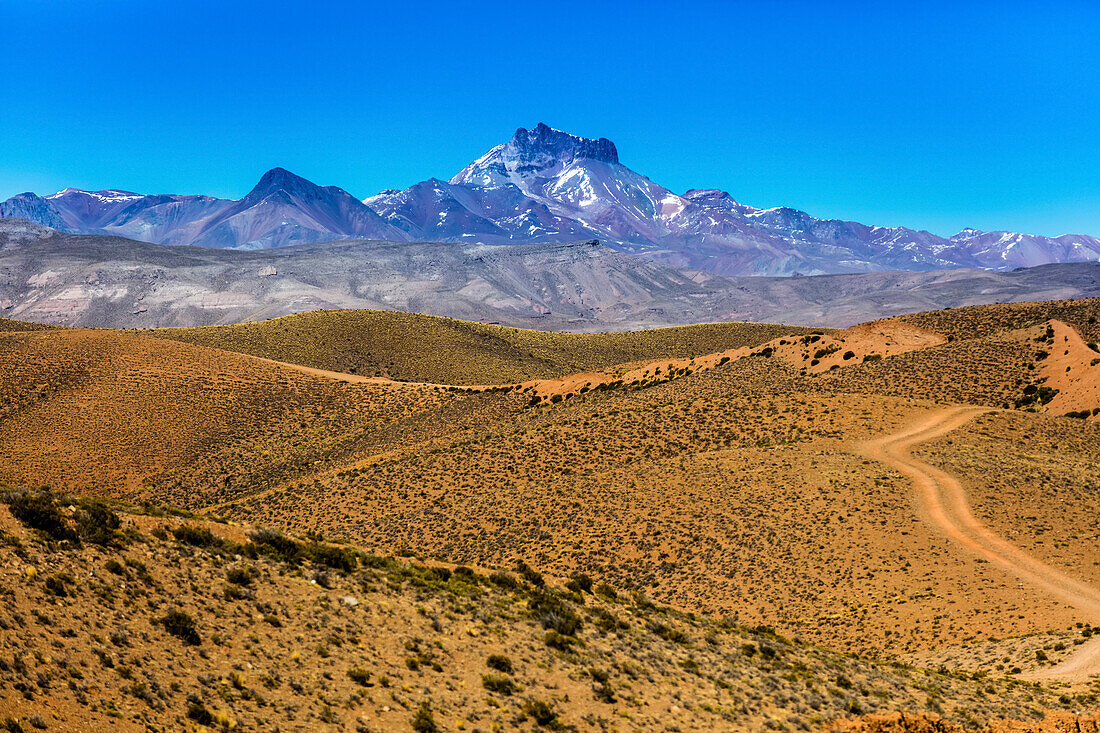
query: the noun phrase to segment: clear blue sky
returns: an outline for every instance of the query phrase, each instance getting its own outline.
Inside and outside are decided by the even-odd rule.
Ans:
[[[242,197],[267,168],[280,165],[322,184],[341,185],[359,198],[433,177],[448,178],[485,150],[539,121],[580,135],[613,139],[625,164],[675,191],[716,186],[755,206],[791,205],[819,216],[916,227],[947,235],[966,225],[1054,234],[1100,232],[1100,2],[703,2],[270,2],[0,1],[0,199],[29,189],[44,195],[68,186]]]

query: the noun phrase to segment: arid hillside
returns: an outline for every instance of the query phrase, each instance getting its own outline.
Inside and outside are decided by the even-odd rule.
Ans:
[[[739,325],[583,337],[579,357],[591,371],[486,390],[399,383],[369,376],[313,374],[241,354],[130,332],[67,330],[0,334],[0,410],[0,481],[153,501],[260,523],[348,538],[381,554],[408,551],[474,565],[510,566],[519,561],[563,577],[579,571],[686,611],[728,614],[747,624],[771,623],[789,635],[849,650],[901,654],[1098,622],[1091,610],[1019,581],[1011,568],[980,562],[916,513],[911,478],[863,453],[863,444],[939,417],[950,403],[981,405],[1000,412],[970,421],[919,447],[924,460],[985,484],[967,483],[977,512],[1013,542],[1032,549],[1057,536],[1057,547],[1036,554],[1089,585],[1100,582],[1087,486],[1095,485],[1100,429],[1087,401],[1099,372],[1089,355],[1096,301],[993,307],[990,317],[968,310],[877,322],[834,332],[754,333]],[[436,343],[469,335],[468,353],[490,354],[500,370],[568,367],[563,337],[547,336],[538,353],[528,332],[433,320]],[[1036,469],[1017,455],[989,455],[990,440],[1013,446],[1017,428],[1008,415],[1033,431],[1062,436],[1056,460],[1044,465],[1043,506],[1072,505],[1075,510],[994,514],[997,492],[1033,481]],[[470,378],[435,355],[414,363],[415,339],[393,326],[388,337],[401,345],[391,361],[424,376],[427,364]],[[196,330],[206,339],[278,334],[280,320],[226,331]],[[326,342],[346,357],[352,341],[316,338],[302,354],[321,353]],[[317,324],[336,323],[345,335],[354,332],[337,314],[317,314]]]
[[[392,311],[342,310],[309,312],[266,321],[234,325],[141,331],[144,334],[327,370],[406,381],[446,384],[504,384],[610,368],[619,364],[653,359],[689,357],[745,346],[755,346],[782,335],[810,332],[810,328],[748,323],[719,323],[636,331],[600,333],[565,333],[529,330]]]
[[[250,474],[252,481],[274,480],[309,466],[353,437],[371,433],[390,422],[453,398],[441,390],[411,385],[353,384],[311,376],[238,354],[125,333],[84,329],[0,332],[0,468],[4,480],[24,485],[47,485],[110,496],[140,495],[149,476],[195,470],[212,456]],[[283,440],[277,460],[269,456],[267,440]],[[222,476],[217,480],[228,486],[232,477]]]
[[[7,491],[0,507],[0,630],[0,722],[7,731],[176,730],[490,731],[495,730],[805,730],[835,725],[857,729],[900,716],[931,731],[994,724],[1000,730],[1095,730],[1096,719],[1076,712],[1097,702],[1097,690],[1084,687],[1070,691],[981,674],[936,671],[839,654],[712,616],[687,615],[577,574],[563,583],[521,565],[514,572],[378,556],[355,546],[272,530],[214,523],[149,506],[128,508],[87,499],[60,499],[39,492]]]

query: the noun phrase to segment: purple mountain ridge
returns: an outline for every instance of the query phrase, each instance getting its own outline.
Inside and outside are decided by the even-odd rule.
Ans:
[[[511,244],[597,239],[615,249],[680,268],[730,275],[782,275],[942,269],[962,267],[1007,270],[1053,263],[1100,260],[1100,238],[1083,235],[1043,236],[1001,231],[983,232],[967,228],[949,238],[902,227],[877,227],[849,221],[821,219],[788,207],[756,209],[717,189],[698,189],[676,194],[622,164],[611,140],[579,138],[540,123],[530,130],[520,128],[507,143],[496,146],[447,181],[432,178],[400,191],[389,189],[360,202],[341,188],[318,186],[279,167],[268,172],[248,195],[237,201],[200,196],[144,195],[118,190],[92,192],[68,189],[44,198],[25,192],[0,204],[0,216],[22,218],[60,231],[117,235],[153,243],[253,249],[345,239]]]

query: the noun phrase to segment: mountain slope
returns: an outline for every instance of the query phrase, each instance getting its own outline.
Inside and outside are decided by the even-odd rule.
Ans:
[[[130,327],[191,326],[248,321],[325,308],[355,308],[411,311],[464,319],[572,330],[600,330],[733,320],[738,301],[746,300],[716,278],[691,278],[678,270],[625,255],[593,242],[506,246],[357,241],[318,243],[250,252],[193,247],[167,247],[106,236],[55,235],[24,242],[9,251],[0,243],[0,316],[67,325]]]
[[[712,189],[692,190],[680,196],[622,165],[613,142],[576,137],[540,124],[530,130],[519,129],[509,142],[495,147],[458,173],[445,188],[436,181],[435,190],[445,192],[445,199],[418,196],[417,186],[401,192],[389,191],[365,201],[390,220],[409,222],[445,241],[464,236],[439,225],[443,222],[474,219],[478,230],[499,238],[492,225],[506,232],[509,241],[594,236],[615,247],[681,267],[707,270],[727,275],[781,275],[970,267],[1009,269],[1050,263],[1100,259],[1100,238],[1075,235],[1053,238],[1002,232],[983,233],[967,230],[949,239],[910,229],[877,227],[839,220],[822,220],[788,207],[759,209],[739,203],[726,193]],[[513,215],[537,208],[554,222],[549,227],[521,219],[518,227]]]
[[[332,186],[320,187],[280,167],[267,172],[248,195],[219,212],[205,222],[201,230],[190,244],[215,247],[257,249],[346,238],[378,239],[400,241],[407,238],[400,230],[387,223],[372,210],[341,189]]]
[[[631,731],[766,729],[779,720],[805,730],[861,712],[902,711],[905,731],[956,731],[979,721],[1036,717],[1036,705],[1059,711],[1028,731],[1093,730],[1094,716],[1072,716],[1078,701],[1051,686],[1021,686],[1008,679],[979,679],[859,658],[788,640],[770,631],[656,606],[640,594],[630,597],[608,586],[577,593],[531,571],[486,573],[444,562],[380,556],[355,546],[265,528],[229,526],[170,508],[119,505],[31,492],[10,492],[0,513],[0,551],[7,594],[0,616],[5,663],[0,670],[0,710],[5,730],[83,731],[104,729],[237,730],[600,730],[609,718],[629,715]],[[35,520],[56,514],[62,520],[50,528],[56,538],[72,534],[49,551]],[[100,517],[109,528],[90,532],[89,516]]]
[[[431,178],[401,191],[387,190],[359,202],[340,188],[318,186],[279,167],[267,172],[249,195],[238,201],[201,196],[143,195],[115,189],[93,192],[70,189],[42,198],[27,192],[0,204],[0,216],[23,218],[61,231],[118,235],[154,243],[252,249],[352,238],[495,244],[561,242],[595,238],[614,248],[677,267],[732,276],[850,273],[958,268],[1005,270],[1056,263],[1100,260],[1100,238],[1083,235],[1043,236],[1002,231],[984,232],[967,229],[949,238],[903,227],[883,227],[832,219],[819,219],[791,207],[756,209],[717,189],[693,189],[679,195],[625,166],[611,140],[579,137],[539,124],[530,130],[519,128],[509,141],[491,149],[448,181]]]
[[[1010,272],[963,269],[921,272],[892,272],[804,277],[723,277],[701,272],[689,273],[588,242],[500,245],[350,241],[293,246],[249,252],[192,247],[167,247],[113,237],[61,234],[19,219],[0,219],[0,317],[74,326],[138,327],[197,326],[267,319],[310,310],[337,308],[401,310],[530,328],[584,331],[658,327],[721,321],[772,322],[841,327],[879,317],[967,305],[1100,296],[1100,263],[1057,264]]]
[[[267,172],[248,195],[237,201],[197,195],[145,195],[115,189],[91,192],[70,188],[44,198],[27,192],[0,204],[0,216],[22,218],[64,232],[116,235],[159,244],[196,245],[223,248],[256,249],[350,238],[402,241],[410,238],[341,188],[318,186],[279,167]]]

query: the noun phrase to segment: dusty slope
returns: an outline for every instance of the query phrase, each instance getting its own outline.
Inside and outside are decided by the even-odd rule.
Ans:
[[[446,564],[390,560],[349,547],[271,532],[256,535],[244,527],[184,521],[154,509],[136,516],[77,501],[76,509],[15,493],[0,510],[0,593],[0,718],[7,729],[86,730],[451,730],[615,730],[711,730],[819,727],[856,713],[942,714],[948,723],[971,724],[1006,717],[1035,722],[1049,710],[1060,716],[1096,703],[1095,693],[1021,685],[1012,679],[938,673],[842,655],[707,617],[692,617],[662,609],[643,598],[574,582],[573,593],[530,572],[481,574]]]
[[[1002,569],[961,557],[912,513],[908,480],[854,456],[853,446],[931,414],[930,394],[981,404],[1007,403],[1032,378],[1017,351],[1034,348],[1036,336],[1013,331],[948,341],[924,328],[887,322],[835,334],[808,334],[734,360],[697,356],[695,369],[639,366],[643,379],[581,394],[533,410],[529,392],[463,394],[427,390],[409,406],[402,396],[414,386],[335,385],[259,363],[296,386],[294,409],[278,420],[244,420],[244,409],[201,451],[134,464],[141,496],[198,508],[217,507],[243,519],[338,532],[390,553],[410,547],[462,561],[505,565],[521,559],[565,575],[579,568],[624,587],[639,588],[681,608],[726,610],[747,621],[777,623],[793,634],[850,648],[903,651],[1070,626],[1081,619],[1072,608],[1018,582]],[[75,445],[84,429],[79,421],[51,421],[51,403],[59,414],[77,413],[69,391],[41,395],[29,380],[12,391],[35,401],[38,419],[0,424],[6,435],[48,438],[57,430]],[[34,463],[31,441],[0,476],[24,482],[40,474],[56,486],[83,488],[84,465],[96,466],[105,453]],[[1069,439],[1061,457],[1093,482],[1098,439],[1091,424],[1061,419],[1057,428]],[[153,390],[119,393],[117,378],[105,375],[81,396],[91,405],[103,389],[133,415],[152,402]],[[1080,512],[1051,517],[1069,556],[1090,557]],[[1045,530],[1024,517],[1008,517],[1002,534],[1025,546]],[[279,401],[249,370],[233,389]],[[1079,507],[1073,483],[1060,483],[1050,496]],[[1028,467],[1005,460],[1004,481],[1023,480]],[[28,341],[12,351],[16,362],[50,341]],[[252,359],[227,354],[227,376]],[[161,341],[162,348],[202,354],[193,347]],[[1012,445],[1013,435],[999,425],[990,433]],[[189,422],[188,401],[175,399],[182,422]],[[45,352],[38,364],[64,363]],[[98,415],[108,431],[113,412]]]
[[[915,487],[917,512],[928,525],[954,542],[958,549],[1000,567],[1021,581],[1071,606],[1086,620],[1085,627],[1100,623],[1100,584],[1085,582],[1079,573],[1070,573],[1017,546],[976,517],[971,507],[971,499],[957,477],[921,461],[910,453],[913,447],[950,434],[988,411],[982,408],[954,407],[943,411],[898,433],[877,438],[862,446],[860,451],[874,460],[887,464],[907,476]],[[1029,670],[1028,678],[1086,681],[1094,675],[1100,677],[1100,638],[1083,644],[1052,667]]]
[[[806,333],[806,328],[750,323],[718,323],[640,331],[580,334],[527,330],[395,311],[342,310],[310,312],[257,323],[187,329],[157,329],[144,334],[329,370],[401,380],[454,384],[499,384],[551,377],[597,369],[605,369],[621,363],[665,357],[688,357],[744,346],[755,346],[781,335]]]
[[[89,330],[0,332],[0,474],[9,482],[52,485],[115,496],[138,492],[147,476],[196,467],[208,455],[217,454],[263,481],[263,476],[287,476],[312,463],[347,437],[449,399],[442,391],[411,386],[398,389],[384,385],[348,385],[303,374],[237,354],[124,333]],[[270,456],[268,441],[281,440],[278,462]]]

